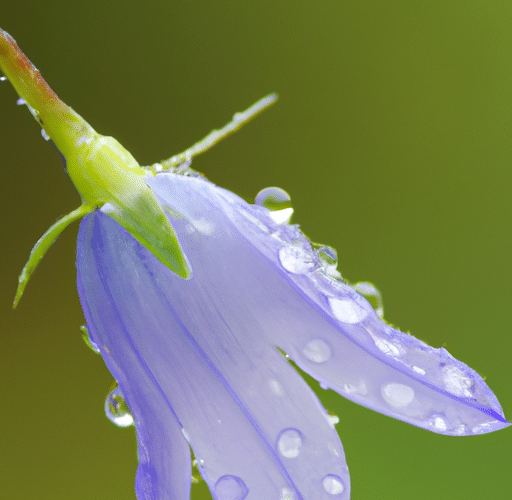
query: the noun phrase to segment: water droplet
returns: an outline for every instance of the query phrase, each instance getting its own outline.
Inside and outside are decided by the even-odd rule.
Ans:
[[[465,435],[468,433],[466,427],[466,425],[461,423],[462,424],[457,425],[455,429],[455,434],[458,435]]]
[[[212,235],[215,229],[215,228],[214,224],[208,221],[203,218],[196,220],[190,220],[190,222],[194,229],[200,233],[206,236]]]
[[[1,76],[0,79],[0,81],[6,81],[7,79],[7,77],[3,76]]]
[[[279,260],[284,269],[290,273],[299,274],[304,274],[310,271],[315,267],[316,263],[313,255],[305,250],[302,246],[296,245],[287,245],[282,247],[281,247],[278,253]]]
[[[273,379],[269,379],[268,384],[269,387],[272,393],[277,396],[283,396],[284,394],[284,390],[282,386],[277,380]]]
[[[16,104],[19,105],[25,105],[26,103],[26,101],[22,98],[21,97],[17,99]]]
[[[428,426],[432,427],[435,431],[439,431],[442,432],[446,431],[448,427],[446,419],[441,415],[434,414],[431,417],[427,422]]]
[[[276,187],[269,187],[262,190],[256,195],[255,204],[267,208],[270,212],[269,214],[274,221],[279,224],[288,224],[293,213],[293,209],[291,205],[291,199],[288,193],[281,189]]]
[[[334,428],[335,425],[339,423],[339,418],[337,415],[333,414],[328,414],[327,417],[328,421],[332,428]]]
[[[133,425],[133,417],[131,413],[119,387],[117,387],[111,391],[107,397],[105,403],[105,412],[107,417],[116,425],[120,427],[127,427]]]
[[[320,339],[315,339],[308,342],[305,346],[302,351],[305,356],[311,361],[318,363],[322,363],[328,360],[331,356],[331,348],[324,340]]]
[[[403,349],[399,346],[386,339],[380,338],[375,335],[370,333],[378,349],[382,351],[385,354],[389,356],[397,357],[403,354]]]
[[[239,477],[231,475],[224,475],[218,479],[214,487],[216,495],[219,500],[244,500],[247,496],[249,490],[243,481]]]
[[[278,437],[277,442],[277,448],[279,452],[283,457],[288,458],[294,458],[299,455],[302,444],[302,440],[301,433],[296,429],[292,428],[288,428],[281,431]]]
[[[343,390],[348,393],[350,394],[365,395],[368,393],[368,389],[365,382],[361,380],[358,385],[350,384],[344,384],[343,386]]]
[[[326,266],[337,266],[337,252],[334,248],[327,246],[321,246],[317,251],[318,257],[321,264]]]
[[[413,371],[414,371],[422,375],[425,375],[426,373],[427,372],[423,369],[417,366],[414,366],[412,367]]]
[[[370,282],[359,282],[352,286],[356,291],[362,295],[368,300],[375,311],[378,317],[382,319],[384,316],[384,310],[382,298],[380,291]]]
[[[44,140],[49,141],[50,139],[50,138],[45,129],[43,128],[41,128],[41,134],[44,139]]]
[[[329,276],[340,280],[342,279],[341,275],[337,269],[337,253],[335,249],[331,247],[327,246],[322,246],[316,250],[318,261],[322,271]]]
[[[391,406],[398,409],[403,408],[409,405],[412,401],[414,397],[414,390],[410,386],[398,383],[388,383],[390,384],[383,385],[381,389],[381,393],[384,400]]]
[[[473,427],[472,426],[471,433],[474,434],[481,434],[490,432],[493,430],[494,422],[485,422],[480,424]]]
[[[442,377],[446,390],[455,395],[461,397],[473,397],[473,393],[471,390],[474,384],[472,380],[467,376],[458,368],[452,365],[447,365],[442,370]]]
[[[349,299],[339,299],[330,297],[329,300],[330,307],[335,317],[339,320],[345,323],[352,324],[358,323],[367,317],[367,311],[358,304]]]
[[[279,211],[270,212],[270,217],[278,224],[289,224],[294,211],[293,208],[285,208],[287,209],[277,210]]]
[[[256,205],[262,206],[272,211],[280,210],[288,208],[291,208],[291,200],[290,196],[287,192],[280,188],[276,187],[267,187],[262,190],[256,195],[255,202]]]
[[[337,495],[341,494],[344,490],[344,486],[342,481],[340,477],[332,474],[328,474],[323,478],[322,483],[324,488],[326,492],[332,495]]]
[[[286,487],[285,487],[281,489],[280,494],[280,499],[278,500],[295,500],[295,495],[291,489]]]
[[[96,343],[91,340],[88,329],[86,325],[84,325],[80,327],[80,329],[82,333],[82,337],[87,346],[96,353],[100,353],[100,350]]]

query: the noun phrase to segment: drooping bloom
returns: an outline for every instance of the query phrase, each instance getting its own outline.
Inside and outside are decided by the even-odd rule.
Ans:
[[[296,226],[276,222],[267,208],[249,203],[199,177],[162,173],[147,181],[166,209],[193,272],[188,281],[171,272],[116,223],[99,210],[82,221],[77,249],[78,287],[91,338],[99,348],[134,416],[139,446],[138,499],[187,499],[190,477],[189,444],[193,449],[201,473],[218,499],[349,499],[349,477],[342,446],[329,418],[316,397],[279,350],[285,351],[300,368],[329,388],[362,405],[434,432],[462,436],[488,432],[508,426],[497,400],[480,376],[443,349],[435,349],[383,322],[366,299],[337,278],[322,249],[315,251]]]
[[[290,209],[273,211],[266,207],[270,199],[287,201],[284,193],[274,188],[261,193],[253,206],[186,167],[156,174],[159,166],[144,170],[115,140],[98,135],[84,120],[58,100],[5,33],[0,31],[0,61],[22,95],[30,98],[31,109],[66,158],[70,176],[84,198],[84,205],[52,227],[37,245],[20,280],[21,292],[31,272],[57,234],[72,220],[86,215],[80,226],[77,249],[78,288],[92,346],[99,351],[120,387],[115,391],[129,406],[137,432],[139,465],[135,482],[138,500],[187,500],[190,494],[192,449],[200,472],[217,500],[347,500],[350,496],[350,480],[344,452],[330,416],[286,357],[322,384],[357,403],[384,414],[437,433],[460,436],[488,433],[509,426],[493,393],[478,374],[442,349],[435,349],[387,324],[363,295],[377,295],[368,283],[353,287],[342,280],[336,268],[335,252],[328,247],[314,248],[297,226],[286,222]],[[25,90],[35,85],[36,93]]]

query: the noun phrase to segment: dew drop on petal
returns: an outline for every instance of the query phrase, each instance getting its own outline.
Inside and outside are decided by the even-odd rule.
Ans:
[[[364,395],[368,394],[368,389],[365,382],[362,379],[357,385],[351,384],[347,384],[347,383],[343,385],[343,390],[347,393],[349,394]]]
[[[318,257],[320,262],[322,266],[337,266],[337,252],[334,248],[327,246],[321,246],[317,251]]]
[[[409,405],[412,401],[414,397],[414,390],[410,386],[398,383],[388,383],[390,384],[383,385],[381,389],[381,393],[384,400],[391,406],[395,408],[403,408]]]
[[[284,269],[289,272],[295,274],[305,274],[310,271],[315,267],[315,262],[314,257],[301,246],[297,245],[288,245],[281,247],[278,253],[279,260]]]
[[[465,435],[467,434],[466,425],[464,424],[460,424],[456,426],[455,430],[455,434],[458,435]]]
[[[327,246],[323,246],[317,249],[316,251],[319,265],[322,271],[326,274],[336,279],[341,279],[341,275],[337,269],[337,253],[335,249],[331,247]]]
[[[468,377],[457,367],[449,365],[444,367],[442,370],[442,376],[444,384],[447,390],[453,394],[460,397],[472,397],[473,395],[470,389],[472,388],[473,384],[472,380]]]
[[[19,105],[25,105],[26,103],[25,99],[24,99],[20,97],[20,98],[17,99],[16,104]]]
[[[322,363],[327,361],[331,356],[331,348],[324,340],[320,339],[313,339],[307,343],[304,347],[302,351],[305,357],[311,361],[317,363]]]
[[[212,235],[215,229],[215,228],[214,224],[210,222],[203,218],[196,220],[192,220],[190,221],[193,228],[201,234],[207,236]]]
[[[362,295],[369,301],[376,313],[378,317],[382,319],[384,316],[384,310],[382,298],[380,291],[370,282],[359,282],[352,286],[356,291]]]
[[[291,489],[286,487],[285,487],[281,489],[280,494],[279,500],[295,500],[295,495]]]
[[[0,81],[6,81],[7,79],[7,77],[3,76],[1,76],[0,79]]]
[[[427,372],[423,369],[417,366],[412,366],[412,369],[417,373],[422,374],[420,375],[425,375],[426,373]]]
[[[302,444],[302,440],[301,433],[296,429],[292,428],[288,428],[281,431],[277,439],[277,448],[279,452],[283,457],[288,458],[294,458],[299,455]]]
[[[274,187],[269,187],[262,190],[256,195],[255,204],[267,208],[270,212],[270,216],[277,224],[288,224],[293,213],[293,209],[291,205],[291,199],[289,194],[280,188]]]
[[[358,323],[364,319],[367,315],[367,311],[358,304],[349,299],[339,299],[330,297],[329,300],[330,307],[335,317],[339,320],[345,323],[352,324]]]
[[[281,396],[284,395],[284,390],[282,386],[277,380],[273,379],[269,379],[268,384],[270,390],[273,394],[277,396]]]
[[[430,427],[437,431],[443,432],[447,430],[448,426],[447,422],[444,416],[437,414],[433,414],[427,422]]]
[[[491,432],[490,428],[494,425],[493,422],[486,422],[475,426],[471,429],[471,433],[474,434],[480,434],[484,433]]]
[[[119,387],[117,387],[111,391],[107,397],[105,403],[105,411],[106,415],[113,423],[119,427],[128,427],[134,424],[133,417]]]
[[[391,342],[385,339],[380,338],[374,335],[371,335],[378,349],[382,351],[385,354],[389,356],[397,357],[403,354],[403,349]]]
[[[326,492],[332,495],[337,495],[341,494],[344,490],[344,486],[341,478],[337,476],[332,474],[328,474],[323,478],[322,483],[324,488]]]
[[[332,428],[334,428],[335,425],[339,423],[339,421],[340,421],[338,416],[333,414],[328,414],[327,417],[329,423]]]
[[[282,210],[287,208],[291,208],[291,198],[289,194],[281,188],[275,187],[267,187],[262,190],[256,195],[255,200],[255,204],[266,208],[272,211],[276,211]]]
[[[243,481],[239,477],[232,475],[224,475],[218,479],[214,487],[216,496],[217,496],[218,500],[244,500],[247,496],[249,490]]]

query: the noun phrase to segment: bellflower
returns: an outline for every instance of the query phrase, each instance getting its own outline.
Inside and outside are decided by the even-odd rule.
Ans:
[[[200,473],[216,500],[344,500],[350,498],[350,479],[342,446],[331,418],[288,359],[329,389],[373,410],[436,433],[459,436],[482,434],[509,426],[497,399],[480,376],[442,348],[436,349],[384,322],[378,292],[368,282],[350,286],[338,274],[334,249],[314,246],[289,219],[291,211],[286,193],[274,187],[261,191],[254,205],[213,184],[189,168],[186,162],[275,99],[267,98],[177,158],[144,169],[113,139],[100,136],[78,115],[59,100],[5,32],[0,32],[0,57],[3,70],[66,159],[68,173],[82,195],[84,205],[54,225],[36,245],[20,279],[17,302],[31,273],[56,236],[73,220],[82,217],[77,246],[77,284],[91,346],[99,352],[119,385],[107,399],[107,414],[121,425],[134,423],[137,434],[139,464],[135,481],[138,500],[188,500],[191,482],[191,449]]]

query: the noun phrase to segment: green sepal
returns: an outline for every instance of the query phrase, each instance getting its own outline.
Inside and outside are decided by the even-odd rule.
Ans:
[[[66,227],[74,221],[83,217],[95,209],[96,205],[92,203],[85,203],[76,209],[60,219],[48,229],[36,243],[32,249],[28,260],[19,276],[18,285],[13,305],[13,310],[17,306],[23,294],[25,288],[31,276],[37,267],[39,263],[48,250]]]
[[[135,199],[128,205],[117,203],[104,208],[104,212],[124,228],[141,244],[146,248],[166,266],[172,271],[183,278],[187,279],[191,277],[191,271],[185,256],[182,251],[175,232],[158,201],[148,186],[146,190],[142,190]]]

